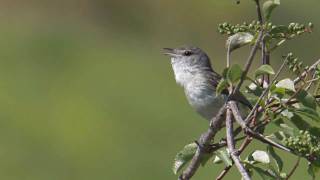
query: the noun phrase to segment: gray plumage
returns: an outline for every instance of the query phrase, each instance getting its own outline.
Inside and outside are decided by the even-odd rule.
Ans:
[[[216,96],[216,88],[221,78],[221,76],[213,70],[209,58],[205,52],[199,48],[190,46],[181,47],[173,49],[169,48],[164,48],[165,54],[171,56],[171,64],[174,72],[175,78],[177,83],[184,88],[185,94],[190,105],[203,117],[208,120],[215,116],[215,115],[225,102],[227,98],[227,93]],[[245,98],[239,93],[240,100]]]

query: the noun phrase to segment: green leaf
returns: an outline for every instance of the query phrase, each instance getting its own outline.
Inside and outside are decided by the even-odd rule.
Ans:
[[[291,127],[286,124],[280,124],[280,126],[283,130],[284,133],[290,136],[294,136],[298,135],[299,132],[297,132],[299,131]]]
[[[270,65],[265,64],[261,66],[255,71],[255,77],[265,74],[274,75],[275,73],[273,69]]]
[[[294,116],[293,112],[289,111],[288,109],[284,109],[281,113],[282,116],[288,119],[290,119]]]
[[[306,123],[306,119],[301,117],[298,115],[294,114],[290,119],[293,124],[300,130],[309,130],[311,126],[307,121]]]
[[[283,166],[283,162],[280,156],[277,154],[276,153],[273,148],[273,147],[269,145],[268,147],[267,145],[267,150],[268,152],[272,157],[275,161],[277,168],[278,172],[280,173],[282,170]]]
[[[273,135],[275,139],[281,141],[286,138],[290,136],[291,135],[289,135],[283,131],[279,131],[272,134],[272,137]]]
[[[187,145],[176,155],[172,169],[174,173],[175,174],[176,174],[191,160],[195,153],[197,149],[197,145],[196,143],[192,143]]]
[[[315,109],[316,107],[316,100],[311,94],[304,90],[301,90],[297,95],[296,97],[304,106],[309,107]]]
[[[201,159],[201,165],[203,166],[207,165],[206,164],[213,155],[212,153],[208,154],[207,152],[206,155],[205,153]]]
[[[221,79],[218,84],[216,90],[216,94],[218,95],[222,93],[222,91],[226,89],[228,84],[228,83],[225,79]]]
[[[225,163],[226,166],[231,166],[232,164],[232,160],[230,159],[230,155],[228,151],[225,149],[223,150],[219,150],[215,152],[216,156]],[[214,160],[218,162],[220,160],[216,160],[216,159]]]
[[[314,180],[316,176],[316,173],[318,173],[320,168],[320,167],[317,166],[317,165],[310,163],[309,162],[308,169],[308,173]]]
[[[247,92],[251,93],[256,96],[259,97],[260,97],[260,96],[262,93],[264,89],[260,86],[259,87],[256,83],[252,83],[250,84],[248,85],[250,86],[246,86]],[[256,100],[258,100],[257,98]]]
[[[257,150],[255,151],[251,154],[252,159],[257,162],[259,162],[264,164],[268,164],[270,163],[270,159],[268,153],[264,152],[266,151]]]
[[[232,65],[227,73],[227,79],[231,84],[235,83],[239,80],[240,80],[242,73],[243,72],[241,68],[238,64],[234,64],[236,65]]]
[[[268,21],[270,19],[272,12],[276,7],[280,5],[280,0],[270,0],[266,1],[263,5],[263,9],[262,7],[264,13],[265,19]]]
[[[309,129],[309,132],[313,135],[317,137],[320,137],[320,128],[316,127],[313,127]]]
[[[320,117],[318,113],[313,109],[306,107],[301,107],[298,109],[293,109],[293,112],[298,115],[302,118],[309,118],[311,120],[318,122],[320,121]]]
[[[279,34],[284,34],[288,33],[289,30],[287,26],[282,25],[278,25],[280,26],[277,26],[271,29],[270,32],[270,33],[274,35]]]
[[[236,49],[246,45],[252,42],[253,38],[254,38],[252,34],[245,32],[239,32],[229,37],[226,42],[226,46],[230,51],[231,52]]]
[[[213,160],[214,165],[215,164],[219,164],[223,162],[218,156],[215,156]]]
[[[294,83],[291,79],[288,78],[284,79],[278,82],[276,85],[277,88],[282,88],[295,92],[295,90]]]
[[[286,89],[281,87],[274,87],[276,88],[272,89],[272,93],[281,99],[286,93]]]
[[[226,79],[227,78],[227,74],[229,70],[228,66],[227,68],[224,68],[224,69],[221,74],[222,74],[222,77]]]
[[[276,179],[276,176],[271,175],[268,171],[258,167],[253,166],[252,169],[256,171],[254,172],[257,172],[262,179],[263,180],[272,180]]]

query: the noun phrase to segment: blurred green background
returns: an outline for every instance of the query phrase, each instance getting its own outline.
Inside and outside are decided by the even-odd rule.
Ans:
[[[203,120],[188,106],[182,90],[175,83],[168,58],[161,54],[161,47],[174,47],[186,44],[192,44],[200,47],[207,51],[217,72],[221,72],[224,66],[225,56],[224,42],[226,37],[219,35],[216,30],[217,24],[226,21],[234,23],[248,22],[254,19],[256,15],[253,3],[248,0],[242,0],[240,5],[236,5],[234,1],[203,0],[199,1],[189,0],[172,1],[168,0],[157,1],[147,0],[47,0],[37,1],[1,0],[0,11],[0,173],[0,179],[9,180],[107,180],[176,179],[171,170],[172,161],[176,153],[186,144],[196,139],[207,127],[207,122]],[[287,47],[279,49],[277,54],[273,55],[272,63],[276,65],[281,61],[281,55],[291,50],[308,64],[320,57],[319,50],[320,31],[319,8],[320,4],[319,0],[282,0],[282,6],[275,11],[273,20],[277,23],[286,24],[295,21],[302,23],[312,21],[315,25],[314,33],[289,42]],[[213,179],[223,167],[211,164],[199,170],[194,179]],[[243,63],[250,48],[244,48],[232,56],[233,62]],[[305,166],[301,166],[296,175],[297,179],[306,176]],[[238,173],[233,170],[225,179],[239,178]],[[292,163],[286,163],[286,169],[291,168]],[[287,157],[292,162],[293,157]]]

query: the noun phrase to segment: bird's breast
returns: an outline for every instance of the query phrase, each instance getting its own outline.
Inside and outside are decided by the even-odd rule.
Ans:
[[[209,120],[214,116],[216,115],[216,114],[225,102],[226,98],[224,95],[216,95],[215,89],[205,83],[201,85],[202,84],[191,84],[189,83],[185,88],[185,92],[189,103],[200,115]]]

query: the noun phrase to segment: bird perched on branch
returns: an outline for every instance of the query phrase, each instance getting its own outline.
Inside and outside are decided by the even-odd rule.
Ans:
[[[177,84],[183,87],[185,94],[190,105],[203,117],[208,120],[214,117],[223,105],[227,99],[228,95],[228,91],[226,90],[219,95],[216,94],[216,89],[219,82],[221,78],[221,76],[213,70],[209,58],[205,52],[199,48],[190,46],[184,46],[186,47],[174,48],[164,48],[164,54],[171,57],[171,63],[174,73]],[[247,99],[238,91],[232,98],[237,101],[251,108],[251,105]]]

